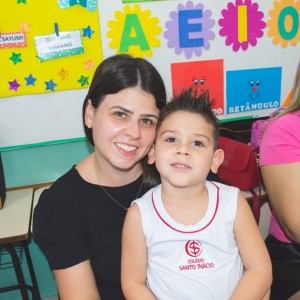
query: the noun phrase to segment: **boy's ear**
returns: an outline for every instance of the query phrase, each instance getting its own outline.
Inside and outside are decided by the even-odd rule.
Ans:
[[[149,151],[148,154],[148,164],[150,165],[154,163],[155,161],[155,153],[154,144]]]
[[[222,149],[219,149],[215,150],[212,163],[211,167],[211,171],[215,174],[217,173],[219,167],[222,163],[224,159],[224,151]]]

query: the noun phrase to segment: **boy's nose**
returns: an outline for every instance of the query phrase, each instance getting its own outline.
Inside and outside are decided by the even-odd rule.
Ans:
[[[187,147],[183,146],[181,146],[176,152],[177,156],[178,155],[190,156],[190,152]]]

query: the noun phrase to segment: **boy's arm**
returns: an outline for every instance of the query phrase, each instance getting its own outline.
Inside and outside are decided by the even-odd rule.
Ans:
[[[237,286],[232,295],[231,300],[237,299],[250,300],[255,300],[268,299],[268,293],[272,280],[272,268],[270,258],[265,244],[246,199],[239,192],[237,214],[234,226],[234,232],[240,254],[245,270]]]
[[[147,249],[145,237],[142,229],[142,225],[140,211],[137,205],[133,204],[129,209],[127,213],[123,227],[122,242],[121,271],[121,280],[123,292],[127,300],[141,299],[146,300],[154,300],[156,299],[146,285],[147,263]]]

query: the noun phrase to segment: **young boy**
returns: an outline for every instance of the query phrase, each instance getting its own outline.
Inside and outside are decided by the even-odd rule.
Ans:
[[[216,173],[223,160],[223,151],[218,148],[218,121],[212,111],[212,105],[207,92],[198,97],[190,90],[184,90],[170,102],[166,106],[161,112],[156,131],[156,141],[148,156],[148,164],[155,163],[161,178],[161,184],[133,203],[127,214],[123,228],[122,249],[122,265],[121,278],[123,291],[126,299],[150,299],[175,300],[221,299],[256,300],[263,299],[271,285],[272,277],[271,263],[265,245],[248,204],[237,188],[206,180],[209,171]]]

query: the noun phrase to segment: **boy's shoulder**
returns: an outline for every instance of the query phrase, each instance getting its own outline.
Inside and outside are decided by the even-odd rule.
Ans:
[[[152,188],[145,193],[144,195],[137,199],[133,201],[131,205],[134,203],[140,204],[143,203],[147,202],[151,202],[152,196],[155,192],[155,194],[159,194],[160,195],[161,188],[161,184],[157,186]]]
[[[213,181],[207,180],[206,183],[206,187],[209,189],[216,188],[221,190],[224,191],[235,192],[240,190],[237,187],[228,185],[220,182]]]

